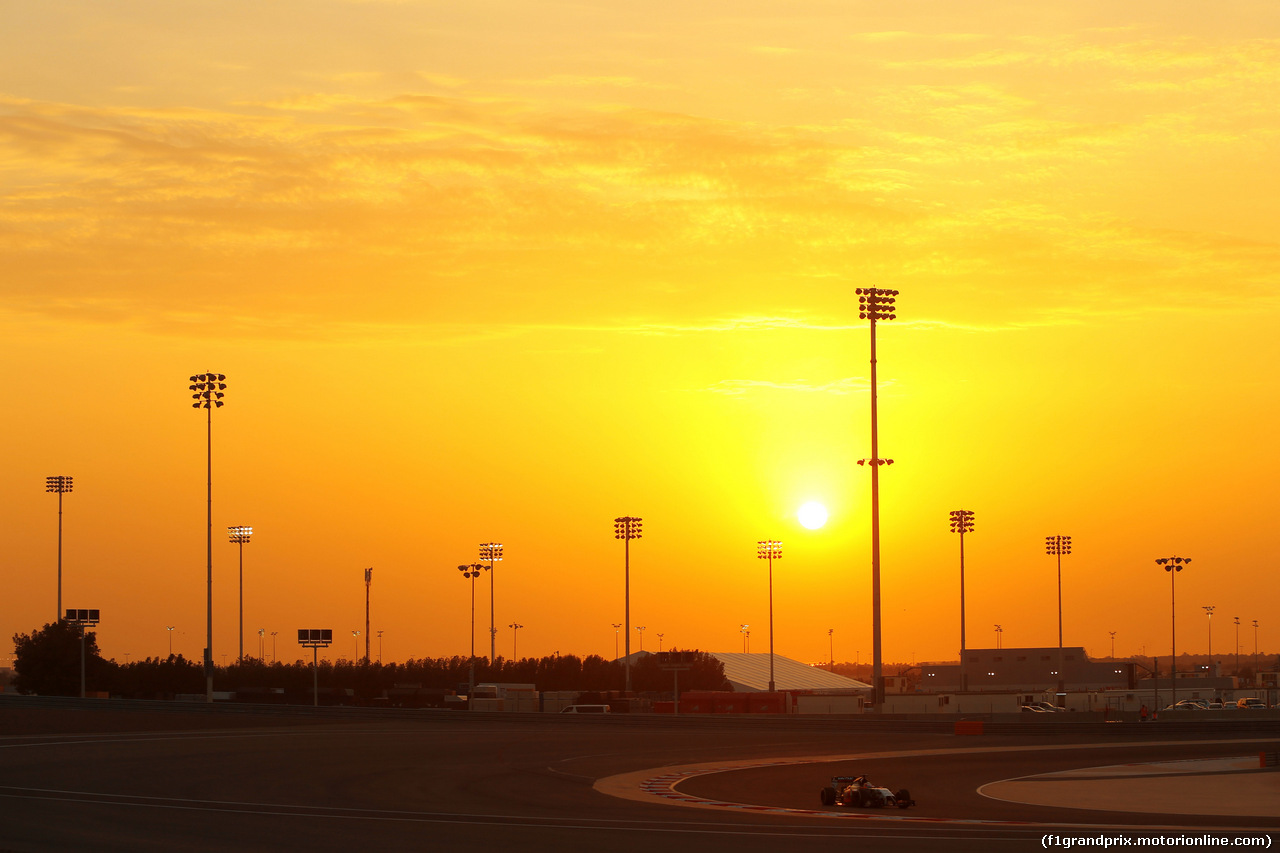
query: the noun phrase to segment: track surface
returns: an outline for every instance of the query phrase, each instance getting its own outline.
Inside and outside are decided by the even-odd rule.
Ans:
[[[1123,826],[1130,837],[1157,834],[1157,826],[1232,827],[1225,835],[1258,836],[1277,825],[1276,820],[1097,812],[1000,802],[977,794],[982,784],[1045,772],[1126,762],[1255,754],[1280,749],[1280,739],[1225,744],[1062,749],[1064,738],[985,738],[841,731],[793,719],[705,725],[677,720],[536,719],[472,714],[424,714],[419,718],[380,721],[377,717],[346,721],[221,714],[133,714],[121,711],[24,709],[2,703],[0,714],[0,851],[97,850],[512,850],[706,851],[842,850],[862,841],[876,850],[1018,850],[1040,847],[1044,834],[1098,835],[1096,825]],[[599,778],[676,765],[814,755],[953,750],[960,747],[998,750],[740,770],[689,779],[678,790],[718,800],[813,809],[825,778],[854,768],[894,788],[907,786],[921,805],[904,816],[957,819],[961,822],[839,819],[683,808],[608,796],[592,788]]]

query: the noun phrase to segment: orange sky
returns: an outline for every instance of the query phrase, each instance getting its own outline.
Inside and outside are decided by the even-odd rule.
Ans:
[[[752,651],[767,650],[768,590],[756,540],[783,540],[774,586],[777,652],[804,660],[826,659],[830,627],[838,660],[870,656],[869,474],[868,338],[853,289],[898,288],[899,319],[880,328],[881,454],[897,460],[882,478],[885,659],[953,659],[958,645],[958,546],[947,513],[973,509],[978,529],[966,539],[969,645],[1039,645],[1057,643],[1056,579],[1044,536],[1073,536],[1063,578],[1065,641],[1099,654],[1169,653],[1170,583],[1155,557],[1191,556],[1177,582],[1178,650],[1206,650],[1205,605],[1215,605],[1214,651],[1244,647],[1274,648],[1277,387],[1280,11],[1270,0],[1049,4],[910,2],[649,2],[152,2],[13,5],[0,32],[0,327],[8,454],[0,494],[6,529],[0,631],[29,631],[55,616],[57,497],[43,492],[46,475],[74,475],[65,515],[64,605],[102,609],[101,649],[121,661],[173,650],[198,658],[205,638],[205,422],[189,405],[188,375],[212,369],[229,375],[228,405],[214,414],[215,658],[236,655],[236,553],[225,527],[254,526],[245,554],[245,650],[257,653],[257,627],[276,632],[279,658],[297,659],[296,627],[333,627],[348,658],[364,625],[363,568],[374,566],[373,630],[383,630],[383,660],[467,653],[469,592],[457,568],[490,539],[507,546],[496,580],[499,653],[510,656],[517,621],[520,655],[611,653],[624,599],[614,516],[643,515],[646,535],[632,550],[632,623],[647,626],[643,645],[741,650],[740,623],[752,624]],[[818,532],[799,527],[794,512],[807,499],[826,503],[832,520]],[[488,650],[488,577],[477,593],[477,649]]]

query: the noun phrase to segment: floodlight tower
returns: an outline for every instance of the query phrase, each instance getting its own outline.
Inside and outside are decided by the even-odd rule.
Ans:
[[[877,357],[876,322],[896,319],[895,301],[899,291],[880,288],[858,288],[860,318],[870,321],[870,371],[871,459],[859,460],[859,465],[870,463],[872,487],[872,622],[873,644],[873,696],[874,710],[878,713],[883,710],[882,652],[880,584],[880,537],[879,470],[882,465],[892,464],[892,460],[880,459],[878,444]]]
[[[1212,616],[1216,607],[1212,605],[1205,605],[1201,607],[1205,610],[1207,616],[1208,630],[1208,655],[1209,659],[1210,675],[1213,675],[1212,646]]]
[[[1059,699],[1065,692],[1065,680],[1063,652],[1062,584],[1061,579],[1061,560],[1063,555],[1069,555],[1071,551],[1071,536],[1046,536],[1046,554],[1056,556],[1057,564],[1058,614],[1058,663]]]
[[[463,577],[470,580],[471,592],[471,616],[469,674],[469,687],[468,702],[470,703],[471,695],[474,691],[475,681],[475,638],[474,634],[475,612],[475,579],[485,567],[479,564],[458,565],[457,569],[463,573]]]
[[[243,648],[243,546],[249,543],[254,528],[247,526],[228,526],[229,540],[232,544],[237,544],[239,549],[239,656],[238,660],[243,661],[244,657]]]
[[[213,679],[214,665],[213,661],[212,578],[212,455],[211,420],[212,410],[224,406],[225,374],[204,373],[191,376],[189,388],[192,392],[193,408],[205,408],[207,413],[207,636],[204,660],[206,679],[206,702],[211,704],[213,700]]]
[[[1190,563],[1192,559],[1175,556],[1167,558],[1159,558],[1154,561],[1170,573],[1171,583],[1171,652],[1170,665],[1171,687],[1171,704],[1176,704],[1176,593],[1175,582],[1176,576],[1186,565]]]
[[[631,690],[630,627],[629,564],[629,545],[631,540],[642,538],[642,518],[625,516],[615,518],[615,539],[620,539],[624,541],[624,620],[625,652],[624,660],[625,682],[625,691],[629,694]]]
[[[494,562],[503,560],[503,544],[491,543],[481,543],[479,554],[481,560],[487,560],[491,583],[491,624],[490,628],[491,642],[491,649],[490,660],[491,664],[496,662],[496,628],[494,604]]]
[[[364,578],[366,590],[366,621],[365,636],[366,640],[365,645],[365,663],[367,666],[370,662],[370,592],[373,568],[369,567],[364,570]]]
[[[771,540],[757,541],[757,557],[768,561],[769,589],[769,616],[770,676],[768,686],[768,692],[775,693],[774,648],[774,629],[772,583],[772,560],[782,558],[782,541]]]
[[[960,669],[961,691],[965,692],[968,688],[967,672],[965,667],[966,647],[966,615],[965,592],[964,543],[964,535],[974,531],[974,512],[966,510],[957,510],[950,513],[950,526],[951,532],[959,534],[960,552]]]
[[[57,552],[57,615],[54,623],[63,618],[62,597],[62,538],[63,494],[73,492],[73,477],[65,475],[46,476],[46,492],[58,493],[58,529]]]

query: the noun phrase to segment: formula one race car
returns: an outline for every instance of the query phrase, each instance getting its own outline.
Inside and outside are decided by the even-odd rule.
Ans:
[[[901,789],[894,793],[887,788],[876,786],[870,783],[865,776],[833,776],[830,785],[821,790],[821,803],[825,806],[837,805],[864,808],[874,808],[895,807],[903,809],[916,805],[907,789]]]

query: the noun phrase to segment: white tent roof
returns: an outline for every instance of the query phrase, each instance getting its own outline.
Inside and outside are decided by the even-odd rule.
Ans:
[[[776,654],[772,657],[776,690],[812,690],[827,693],[860,693],[872,690],[870,685]],[[711,652],[713,656],[723,664],[725,675],[736,692],[763,692],[768,690],[770,670],[770,654],[764,653]]]

